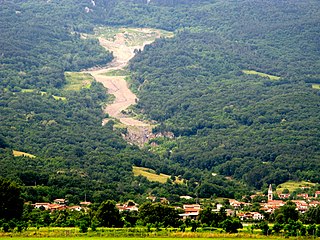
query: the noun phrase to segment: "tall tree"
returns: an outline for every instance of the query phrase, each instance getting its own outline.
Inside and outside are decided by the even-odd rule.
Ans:
[[[22,214],[23,210],[23,201],[20,196],[20,189],[15,183],[5,179],[1,178],[0,179],[0,219],[10,220],[11,219],[16,218],[20,218]]]
[[[123,225],[120,214],[118,210],[115,205],[115,202],[111,200],[107,200],[107,201],[102,202],[98,209],[97,214],[97,218],[100,222],[102,226],[107,227],[122,227]]]

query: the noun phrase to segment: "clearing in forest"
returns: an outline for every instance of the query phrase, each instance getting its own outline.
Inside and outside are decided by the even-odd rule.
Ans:
[[[162,173],[158,174],[153,170],[148,168],[143,167],[139,167],[133,166],[133,170],[134,176],[140,176],[140,175],[145,177],[150,181],[158,182],[162,183],[166,183],[168,179],[170,176]],[[183,183],[183,181],[176,178],[175,182],[181,184]]]
[[[302,188],[306,188],[311,187],[315,185],[315,183],[314,183],[303,181],[295,182],[297,181],[288,181],[286,182],[281,184],[277,186],[276,192],[278,193],[282,193],[284,189],[288,189],[290,193],[291,193],[296,190]]]
[[[280,77],[264,73],[255,71],[253,70],[243,70],[242,72],[249,75],[257,75],[263,77],[269,78],[271,80],[279,80],[280,78]]]
[[[24,93],[36,93],[41,94],[41,96],[47,95],[47,92],[41,91],[39,91],[35,89],[22,89],[21,92]],[[56,100],[66,101],[67,99],[66,97],[58,96],[54,95],[50,95]]]
[[[316,89],[320,90],[320,84],[312,84],[312,88],[315,89]]]
[[[14,150],[12,152],[14,157],[20,157],[20,156],[32,158],[36,158],[36,156],[25,152]]]
[[[67,84],[64,86],[64,90],[70,91],[68,90],[77,91],[78,91],[82,89],[83,88],[90,88],[91,84],[94,79],[91,75],[87,73],[77,72],[65,72],[65,76]]]

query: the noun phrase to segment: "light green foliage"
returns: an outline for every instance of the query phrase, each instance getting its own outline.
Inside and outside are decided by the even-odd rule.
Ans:
[[[243,70],[242,72],[249,75],[257,75],[259,76],[268,78],[272,80],[279,80],[280,78],[280,77],[264,73],[255,71],[253,70]]]
[[[78,91],[82,89],[83,88],[90,88],[92,81],[94,81],[94,79],[91,75],[87,73],[75,72],[65,72],[66,84],[63,89],[65,90],[69,90]]]
[[[312,84],[312,88],[315,89],[320,89],[320,84]]]
[[[276,187],[278,188],[276,189],[277,193],[281,193],[284,191],[282,190],[288,189],[290,193],[291,193],[296,190],[305,187],[310,187],[315,186],[315,183],[313,183],[305,181],[289,181],[282,183]]]
[[[126,70],[120,69],[116,69],[118,70],[112,70],[105,73],[102,75],[109,76],[125,76],[129,75],[129,72]]]

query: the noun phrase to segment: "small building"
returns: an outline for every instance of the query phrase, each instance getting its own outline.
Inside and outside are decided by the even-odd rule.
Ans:
[[[241,221],[260,221],[264,219],[264,215],[260,214],[262,213],[256,212],[247,212],[245,213],[238,213],[237,216],[239,217]]]
[[[80,206],[84,207],[87,206],[91,205],[93,203],[86,201],[82,202],[80,202]]]
[[[70,206],[66,208],[72,211],[81,211],[82,209],[82,207],[80,206]]]
[[[184,213],[178,215],[184,219],[188,218],[192,219],[196,219],[198,217],[200,210],[201,212],[201,208],[200,204],[185,204],[184,206],[183,204],[183,209]]]
[[[53,203],[55,204],[49,204],[48,209],[49,210],[52,212],[52,211],[56,211],[59,210],[60,211],[61,210],[65,210],[67,207],[64,205],[57,204]]]
[[[278,194],[278,197],[281,199],[288,199],[290,196],[289,192],[288,194],[280,193],[282,194]]]
[[[124,204],[119,204],[121,203],[116,204],[116,208],[120,211],[118,212],[129,211],[138,211],[139,209],[138,207],[139,205],[132,201],[128,201],[128,202]]]
[[[301,194],[297,194],[297,196],[298,198],[307,199],[309,198],[309,195],[307,193],[303,193]]]
[[[35,208],[39,208],[37,209],[41,208],[44,208],[46,210],[50,209],[49,208],[50,203],[36,203],[31,205]]]
[[[55,199],[54,202],[54,204],[65,205],[67,204],[67,200],[65,199]]]
[[[312,201],[309,203],[309,207],[316,207],[320,205],[320,202],[318,201]]]

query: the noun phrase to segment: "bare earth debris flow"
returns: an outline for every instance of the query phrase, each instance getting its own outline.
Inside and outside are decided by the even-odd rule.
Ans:
[[[119,28],[121,29],[111,28],[98,28],[96,31],[101,46],[112,52],[114,57],[113,61],[107,66],[103,68],[86,71],[94,77],[96,81],[101,82],[108,91],[109,94],[113,94],[115,97],[113,103],[107,105],[104,110],[109,116],[117,119],[127,127],[127,134],[124,136],[127,141],[141,146],[149,140],[152,135],[152,128],[151,124],[136,119],[123,113],[128,107],[136,103],[138,99],[134,93],[129,88],[124,76],[117,76],[120,74],[111,74],[114,72],[121,72],[127,65],[130,59],[134,57],[136,50],[143,50],[144,46],[153,42],[157,38],[163,36],[168,37],[173,34],[164,31],[151,29]],[[104,119],[102,123],[103,125],[107,123],[109,119]]]

